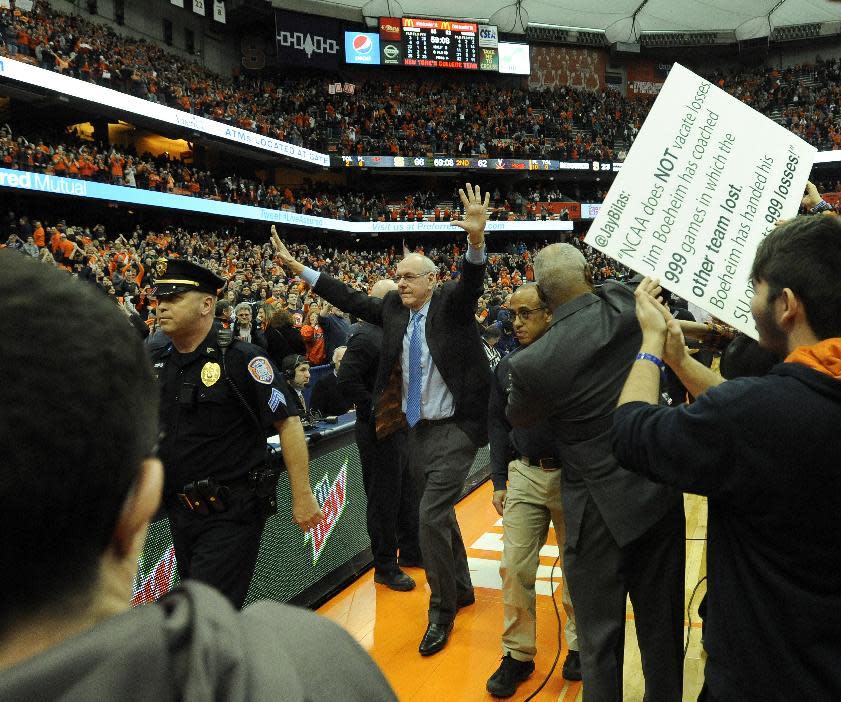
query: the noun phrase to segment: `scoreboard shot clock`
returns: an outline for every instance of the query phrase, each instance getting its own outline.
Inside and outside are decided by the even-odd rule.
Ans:
[[[479,70],[479,50],[478,23],[418,18],[401,18],[402,36],[402,63],[406,66],[412,66],[469,70]]]

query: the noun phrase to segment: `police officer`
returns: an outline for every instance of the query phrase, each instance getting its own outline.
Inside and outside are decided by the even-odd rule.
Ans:
[[[225,281],[207,269],[186,260],[159,259],[156,265],[157,279],[153,294],[158,300],[157,315],[159,327],[172,342],[150,352],[161,393],[161,436],[159,453],[166,470],[164,494],[180,576],[203,581],[216,587],[238,607],[243,605],[254,569],[265,518],[251,472],[266,466],[266,434],[277,430],[291,486],[293,519],[304,532],[315,526],[322,515],[309,484],[307,445],[293,396],[275,366],[259,347],[237,340],[219,343],[220,324],[214,321],[215,303]]]
[[[503,554],[500,569],[503,584],[504,628],[502,640],[503,656],[500,666],[487,682],[487,690],[496,697],[510,697],[515,693],[517,686],[533,672],[536,649],[536,603],[535,586],[540,550],[546,540],[550,519],[554,525],[559,551],[563,553],[565,531],[561,501],[561,481],[560,462],[554,459],[554,435],[550,425],[542,423],[526,428],[512,429],[506,419],[505,408],[510,387],[509,364],[517,349],[500,361],[495,369],[489,403],[489,427],[491,474],[494,487],[493,505],[503,520]],[[527,347],[547,331],[552,321],[552,313],[541,300],[535,283],[526,283],[510,297],[509,308],[513,317],[513,330],[521,349]],[[581,674],[573,610],[565,580],[561,597],[567,616],[565,632],[569,651],[561,672],[566,680],[581,680]]]

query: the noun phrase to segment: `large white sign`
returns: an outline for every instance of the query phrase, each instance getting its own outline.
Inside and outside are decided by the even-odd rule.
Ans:
[[[749,310],[754,291],[748,276],[757,246],[780,219],[795,216],[817,150],[784,128],[682,66],[675,63],[586,237],[586,242],[639,273],[660,277],[663,286],[756,339],[757,333]]]
[[[263,135],[155,103],[150,101],[4,57],[0,61],[0,78],[6,78],[114,108],[126,113],[138,114],[159,121],[211,135],[225,140],[275,153],[312,164],[329,167],[330,163],[329,155],[320,153]]]

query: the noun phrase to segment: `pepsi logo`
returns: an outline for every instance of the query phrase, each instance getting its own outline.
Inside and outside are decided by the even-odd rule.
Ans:
[[[373,43],[369,37],[363,34],[360,34],[355,37],[352,42],[353,48],[358,54],[363,55],[369,54],[373,48]]]

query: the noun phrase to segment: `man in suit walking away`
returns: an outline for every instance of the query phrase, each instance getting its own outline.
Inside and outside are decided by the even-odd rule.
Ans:
[[[415,581],[402,570],[403,566],[422,566],[422,559],[418,543],[418,512],[417,497],[405,454],[405,430],[398,430],[378,442],[375,432],[373,408],[373,392],[380,362],[383,332],[382,328],[360,320],[351,326],[347,350],[337,374],[337,387],[344,397],[356,406],[355,438],[361,462],[366,499],[366,520],[374,563],[374,581],[397,591],[409,591],[415,587]],[[398,287],[391,279],[381,279],[370,288],[370,296],[381,298]]]
[[[454,508],[479,447],[487,443],[487,413],[490,373],[474,316],[478,298],[482,295],[486,258],[484,234],[489,196],[469,184],[460,193],[465,212],[464,220],[452,223],[468,232],[468,244],[459,279],[437,286],[437,266],[425,256],[410,253],[397,264],[395,281],[399,289],[379,299],[357,291],[328,276],[306,267],[293,258],[274,231],[271,238],[283,264],[306,281],[317,295],[358,318],[383,327],[382,356],[374,389],[374,415],[378,440],[407,425],[407,444],[410,466],[421,491],[419,525],[420,546],[430,590],[428,625],[418,650],[423,656],[433,655],[445,647],[458,609],[475,602],[465,549]]]
[[[627,596],[631,598],[646,685],[646,701],[681,702],[682,679],[685,524],[681,492],[624,470],[613,456],[610,433],[619,395],[642,339],[636,316],[633,290],[612,280],[594,292],[590,267],[579,250],[569,244],[553,244],[543,249],[534,260],[535,276],[543,298],[553,314],[551,327],[541,338],[510,359],[511,387],[506,415],[513,426],[523,427],[547,420],[555,432],[555,456],[562,465],[561,493],[566,533],[564,569],[575,611],[585,702],[622,702],[623,657]]]

